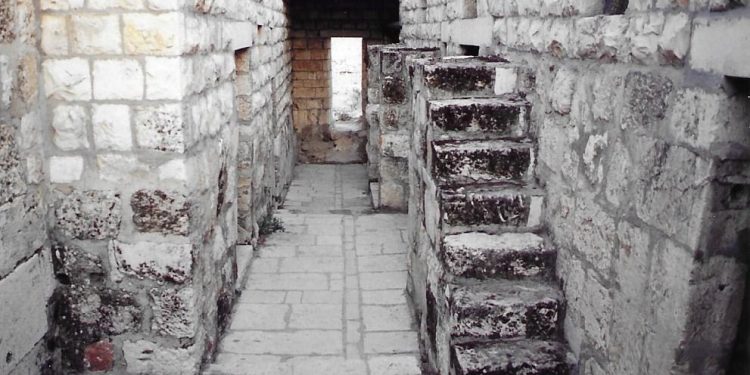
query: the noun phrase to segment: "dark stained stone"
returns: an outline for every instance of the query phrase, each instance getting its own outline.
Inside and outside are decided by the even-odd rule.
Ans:
[[[664,118],[668,108],[668,97],[673,90],[673,82],[669,79],[652,73],[631,72],[626,76],[625,83],[625,105],[623,122],[630,127],[651,127]]]
[[[190,205],[185,194],[174,192],[167,192],[160,190],[138,190],[131,198],[131,205],[133,212],[133,221],[138,230],[142,232],[183,235],[187,235],[189,231]]]
[[[454,371],[458,375],[571,375],[571,366],[567,360],[567,351],[563,344],[557,342],[525,340],[499,342],[458,344],[453,347],[452,359]]]
[[[23,194],[25,190],[25,185],[23,180],[19,156],[16,141],[14,128],[10,125],[0,123],[0,206],[11,202]]]
[[[64,234],[75,239],[88,240],[98,240],[116,237],[119,232],[121,217],[121,208],[120,195],[111,191],[101,191],[92,190],[88,191],[76,191],[58,201],[56,210],[57,226]]]
[[[492,182],[515,181],[521,182],[527,178],[532,160],[532,150],[529,144],[516,143],[500,141],[442,141],[433,143],[433,174],[437,176],[442,185],[449,185],[476,182]]]
[[[528,115],[530,111],[530,105],[526,100],[516,97],[503,99],[464,99],[437,101],[430,102],[430,117],[435,126],[445,131],[484,132],[491,132],[494,136],[519,137],[527,135],[528,125]]]
[[[390,77],[385,77],[383,81],[382,88],[382,94],[385,104],[401,104],[405,103],[406,99],[406,87],[405,83],[402,78]]]

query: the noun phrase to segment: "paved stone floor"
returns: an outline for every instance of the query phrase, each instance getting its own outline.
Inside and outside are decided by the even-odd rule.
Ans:
[[[275,215],[284,222],[285,232],[271,235],[260,249],[251,266],[245,287],[239,300],[228,332],[221,344],[217,361],[206,373],[210,374],[277,375],[412,375],[420,374],[417,335],[405,294],[406,276],[406,214],[371,214],[366,171],[362,165],[323,166],[319,165],[297,166],[295,181],[290,188],[284,208]]]

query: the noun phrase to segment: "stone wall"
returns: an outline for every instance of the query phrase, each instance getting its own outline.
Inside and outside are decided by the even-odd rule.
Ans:
[[[331,110],[331,68],[330,37],[362,37],[365,45],[394,41],[398,36],[398,28],[395,24],[398,20],[398,3],[394,1],[370,1],[340,0],[323,2],[304,0],[291,0],[290,4],[290,24],[294,48],[293,52],[294,78],[293,85],[295,129],[299,139],[300,162],[365,162],[366,131],[336,131],[333,127],[333,120]]]
[[[0,1],[0,302],[0,316],[2,320],[0,327],[0,373],[7,374],[38,373],[51,370],[45,337],[48,332],[48,301],[55,286],[45,220],[48,198],[44,145],[45,123],[44,98],[40,96],[40,58],[36,45],[39,39],[38,14],[34,1]]]
[[[750,165],[750,102],[747,95],[747,49],[738,47],[750,32],[750,15],[743,2],[707,2],[630,1],[624,13],[614,1],[604,9],[600,1],[547,2],[406,0],[401,3],[402,40],[406,45],[440,47],[450,55],[466,51],[467,46],[479,47],[481,54],[497,53],[534,71],[536,90],[527,98],[535,104],[531,117],[533,136],[539,139],[536,179],[547,190],[546,226],[559,249],[558,270],[568,302],[564,334],[584,374],[723,373],[729,361],[742,305],[746,268],[747,235],[750,224],[748,169]]]
[[[49,218],[57,278],[62,285],[55,291],[55,344],[65,371],[108,371],[118,373],[195,373],[213,354],[232,307],[237,269],[235,249],[238,241],[251,242],[257,237],[257,221],[268,214],[290,178],[294,155],[289,106],[289,50],[283,1],[214,4],[201,1],[103,1],[43,0],[41,17],[44,87],[51,127],[47,141],[51,208]]]

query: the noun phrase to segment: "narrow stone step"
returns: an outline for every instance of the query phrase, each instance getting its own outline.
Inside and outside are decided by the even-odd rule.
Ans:
[[[572,373],[572,366],[568,357],[568,352],[564,344],[551,341],[519,340],[498,342],[457,344],[453,347],[452,360],[452,365],[455,375],[567,375]]]
[[[466,97],[492,97],[513,92],[528,92],[532,88],[534,79],[530,70],[519,65],[510,64],[507,60],[499,56],[484,56],[478,57],[461,56],[426,60],[421,62],[421,73],[425,88],[429,90],[429,96],[434,99]]]
[[[491,225],[507,228],[537,228],[541,223],[541,216],[545,198],[544,191],[537,188],[506,184],[490,184],[488,185],[475,185],[444,189],[441,193],[441,199],[444,223],[450,226],[468,226]]]
[[[543,238],[533,233],[506,233],[495,235],[477,232],[471,232],[446,236],[443,241],[442,259],[447,269],[451,274],[460,277],[481,279],[494,278],[512,279],[531,278],[550,278],[554,273],[556,257],[556,251],[546,246]]]
[[[529,125],[530,103],[518,95],[513,94],[498,98],[479,98],[436,100],[429,102],[429,112],[431,122],[436,129],[435,139],[457,139],[454,137],[483,135],[487,137],[520,138],[527,136]]]
[[[432,142],[432,172],[441,185],[463,185],[472,183],[491,182],[525,182],[531,178],[534,161],[534,152],[531,144],[498,140],[477,140],[473,141],[446,141]]]
[[[451,335],[456,338],[469,339],[504,339],[525,338],[548,339],[557,335],[564,304],[562,294],[558,288],[546,283],[527,280],[512,281],[494,280],[467,286],[453,286],[448,301],[451,323]]]

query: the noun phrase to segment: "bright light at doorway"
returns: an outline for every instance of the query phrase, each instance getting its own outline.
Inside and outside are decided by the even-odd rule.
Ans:
[[[331,38],[332,75],[332,108],[334,124],[341,124],[348,123],[356,127],[362,116],[362,86],[363,42],[362,38]]]

